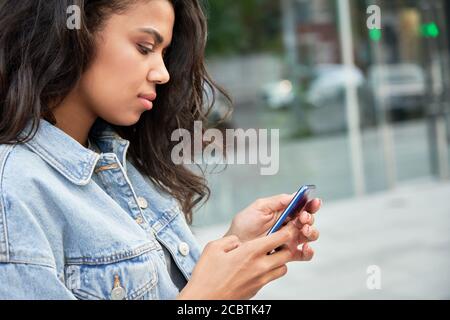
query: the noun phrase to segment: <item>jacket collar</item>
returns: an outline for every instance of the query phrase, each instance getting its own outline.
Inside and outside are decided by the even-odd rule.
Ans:
[[[86,148],[77,141],[60,129],[44,119],[40,119],[37,130],[33,138],[24,144],[37,154],[51,166],[71,182],[78,185],[85,185],[89,183],[97,163],[102,155]],[[115,153],[122,163],[123,166],[126,161],[126,152],[129,145],[129,141],[121,138],[114,130],[111,125],[99,118],[95,122],[89,134],[89,138],[95,141],[102,153]],[[21,135],[28,133],[33,128],[31,119],[27,124]]]

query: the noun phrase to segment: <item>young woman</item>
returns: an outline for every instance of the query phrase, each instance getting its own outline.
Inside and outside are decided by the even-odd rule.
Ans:
[[[202,253],[189,227],[195,205],[206,198],[209,192],[203,177],[171,161],[171,133],[178,128],[193,130],[193,123],[206,117],[204,94],[205,85],[216,87],[205,71],[204,52],[207,32],[205,18],[198,0],[0,0],[0,299],[250,299],[266,284],[286,274],[288,261],[311,260],[314,251],[306,244],[319,238],[312,216],[321,207],[318,199],[311,201],[306,210],[271,236],[264,235],[293,196],[281,195],[258,200],[235,216],[226,235],[208,244]],[[79,27],[72,28],[69,20],[79,21]],[[275,248],[280,248],[274,254],[266,255]]]

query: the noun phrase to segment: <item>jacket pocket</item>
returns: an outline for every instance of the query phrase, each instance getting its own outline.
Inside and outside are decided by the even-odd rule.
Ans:
[[[105,264],[84,263],[66,264],[65,269],[65,279],[66,285],[78,299],[110,300],[147,300],[158,299],[157,287],[158,277],[156,268],[152,259],[155,259],[154,252],[147,252],[136,257]]]

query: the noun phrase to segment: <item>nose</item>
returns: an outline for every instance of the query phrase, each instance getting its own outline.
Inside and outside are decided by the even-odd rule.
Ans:
[[[158,84],[165,84],[169,82],[170,80],[170,75],[166,67],[163,59],[161,59],[159,64],[157,65],[159,66],[153,67],[151,68],[148,74],[148,79],[150,82],[154,82]]]

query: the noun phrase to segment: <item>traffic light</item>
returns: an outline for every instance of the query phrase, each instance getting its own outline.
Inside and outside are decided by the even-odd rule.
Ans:
[[[423,37],[428,38],[437,38],[440,34],[440,30],[438,26],[435,22],[428,22],[430,23],[425,23],[420,26],[420,33]]]
[[[380,41],[381,37],[382,37],[382,33],[381,29],[377,29],[373,28],[375,29],[370,29],[369,34],[369,36],[371,40],[376,42]]]

